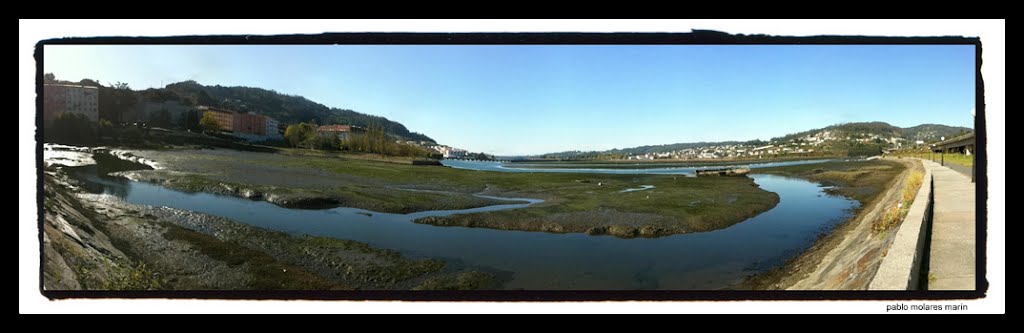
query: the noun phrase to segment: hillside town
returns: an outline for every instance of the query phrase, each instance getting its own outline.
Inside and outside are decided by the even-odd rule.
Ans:
[[[845,133],[838,131],[823,130],[787,140],[778,139],[769,141],[765,145],[739,144],[712,145],[701,147],[681,149],[665,152],[630,154],[624,157],[628,160],[642,160],[673,159],[677,160],[704,159],[765,158],[769,157],[813,155],[827,153],[832,144],[837,143],[872,144],[894,149],[903,148],[907,140],[894,135],[887,136],[868,133]],[[922,140],[917,140],[911,144],[921,145],[926,143]]]
[[[283,142],[286,130],[290,124],[279,121],[271,117],[257,113],[241,112],[224,108],[204,105],[194,106],[185,105],[177,101],[153,101],[144,99],[136,103],[136,107],[119,115],[123,125],[155,127],[158,119],[165,124],[186,124],[185,128],[196,126],[207,132],[236,138],[251,143],[273,144]],[[48,128],[61,113],[81,115],[89,121],[96,122],[100,120],[98,87],[69,84],[44,84],[43,117],[43,128]],[[396,138],[395,143],[424,148],[444,159],[465,159],[469,154],[467,150],[423,140],[404,140]],[[366,128],[350,124],[323,124],[315,127],[317,136],[335,138],[340,141],[368,132]]]

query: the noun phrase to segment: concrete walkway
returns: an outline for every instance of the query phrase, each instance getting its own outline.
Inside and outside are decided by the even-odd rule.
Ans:
[[[945,166],[967,177],[968,177],[968,181],[971,176],[971,167],[967,166],[959,165],[951,163],[947,163]]]
[[[976,286],[976,263],[975,196],[975,183],[970,182],[970,177],[934,162],[923,160],[924,166],[932,171],[934,182],[934,205],[928,278],[928,290],[974,290]]]

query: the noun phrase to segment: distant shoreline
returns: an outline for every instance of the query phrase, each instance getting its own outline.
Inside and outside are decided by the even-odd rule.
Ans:
[[[605,165],[608,167],[623,168],[627,168],[640,165],[644,168],[655,167],[674,167],[703,166],[724,165],[740,163],[766,163],[801,160],[845,159],[849,157],[841,156],[794,156],[790,157],[757,159],[709,159],[705,160],[679,159],[639,160],[523,160],[510,161],[518,167],[528,168],[530,164],[542,164],[546,168],[571,167],[577,167],[581,165]]]

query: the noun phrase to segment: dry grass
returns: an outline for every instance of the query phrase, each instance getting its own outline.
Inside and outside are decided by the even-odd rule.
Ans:
[[[838,180],[849,182],[853,182],[862,176],[868,174],[868,171],[858,170],[852,171],[825,171],[812,177],[821,180],[827,179]]]
[[[924,172],[916,169],[911,171],[901,191],[900,197],[900,201],[894,204],[886,210],[885,214],[879,219],[874,222],[871,229],[876,232],[885,232],[894,228],[902,223],[922,184],[923,184]]]

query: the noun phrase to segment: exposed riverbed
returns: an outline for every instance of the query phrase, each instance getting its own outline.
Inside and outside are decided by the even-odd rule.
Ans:
[[[856,201],[825,194],[822,186],[808,181],[771,175],[753,175],[753,179],[762,188],[780,195],[780,203],[768,211],[725,229],[650,239],[643,238],[631,239],[581,234],[561,234],[458,227],[441,227],[412,223],[417,218],[523,208],[540,201],[532,198],[516,198],[527,203],[513,203],[458,210],[426,211],[407,214],[392,214],[344,207],[320,210],[288,209],[265,202],[212,194],[179,192],[154,184],[124,180],[112,181],[92,181],[94,191],[112,194],[131,204],[163,206],[209,214],[264,228],[295,234],[308,234],[360,241],[378,247],[397,250],[413,258],[436,258],[473,266],[487,267],[511,273],[503,287],[511,289],[712,289],[730,286],[748,276],[771,268],[806,248],[815,238],[849,217]],[[695,205],[692,201],[679,205]]]

